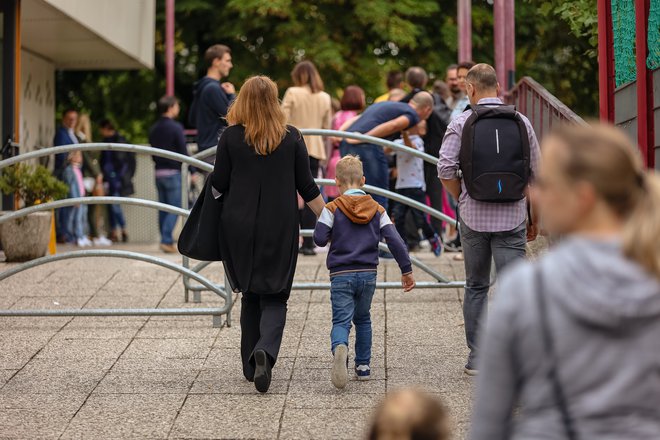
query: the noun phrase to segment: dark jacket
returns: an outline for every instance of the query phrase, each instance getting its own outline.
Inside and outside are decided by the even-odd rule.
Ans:
[[[149,142],[152,147],[174,152],[188,156],[183,126],[178,122],[169,117],[161,116],[151,128],[149,134]],[[168,169],[181,170],[181,162],[175,160],[154,156],[153,159],[156,169]]]
[[[327,259],[327,266],[331,275],[344,272],[367,271],[375,271],[379,261],[379,241],[384,238],[390,250],[404,275],[413,271],[406,247],[395,227],[390,220],[384,208],[377,203],[371,195],[342,195],[325,206],[315,228],[314,235],[314,242],[319,246],[324,246],[330,241],[330,248]]]
[[[76,138],[71,138],[68,131],[66,127],[61,126],[56,130],[53,142],[53,146],[60,146],[74,144],[80,141]],[[61,153],[55,155],[55,164],[54,168],[57,175],[58,172],[61,175],[64,169],[67,165],[67,157],[68,153]]]
[[[200,151],[218,145],[218,140],[220,135],[227,125],[225,118],[230,104],[235,98],[235,94],[227,94],[221,86],[219,82],[214,79],[205,76],[195,83],[193,93],[193,101],[189,113],[189,121],[190,125],[197,128],[197,143]]]
[[[101,165],[103,172],[104,181],[108,182],[110,189],[110,195],[117,194],[124,196],[128,196],[134,194],[134,188],[132,180],[136,169],[136,164],[135,155],[129,152],[115,151],[106,151],[102,151],[101,160]],[[129,143],[120,133],[116,132],[113,136],[104,138],[102,142],[113,143]]]
[[[223,195],[224,203],[221,219],[223,237],[222,244],[222,254],[228,267],[241,291],[262,294],[290,292],[297,260],[299,243],[299,215],[296,191],[307,203],[320,195],[319,188],[315,184],[310,170],[308,152],[301,133],[291,125],[278,148],[269,155],[259,155],[245,141],[245,128],[239,125],[228,127],[223,133],[219,141],[212,181],[213,187]]]

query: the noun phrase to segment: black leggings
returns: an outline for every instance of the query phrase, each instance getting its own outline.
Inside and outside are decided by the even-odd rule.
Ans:
[[[244,375],[249,380],[253,379],[255,366],[253,355],[254,351],[259,349],[264,350],[269,356],[273,366],[276,362],[281,345],[287,312],[287,303],[289,296],[289,292],[274,294],[257,294],[248,292],[242,294],[242,304],[240,320],[241,328],[241,356]]]
[[[316,224],[317,218],[313,211],[309,207],[305,205],[302,211],[301,218],[301,229],[314,229]],[[317,178],[318,174],[319,166],[319,160],[310,156],[309,158],[310,164],[310,170],[314,178]],[[314,243],[312,237],[305,237],[303,240],[303,248],[310,249],[314,249]]]

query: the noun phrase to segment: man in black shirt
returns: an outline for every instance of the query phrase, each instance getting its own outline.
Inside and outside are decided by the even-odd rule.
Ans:
[[[159,119],[151,128],[149,134],[149,141],[152,147],[159,148],[188,156],[183,126],[174,120],[179,115],[180,109],[177,99],[172,96],[163,96],[158,102]],[[152,156],[155,163],[155,178],[159,202],[181,207],[182,194],[181,177],[181,162],[156,156]],[[159,226],[161,237],[160,249],[166,253],[177,253],[172,235],[178,215],[159,211]]]

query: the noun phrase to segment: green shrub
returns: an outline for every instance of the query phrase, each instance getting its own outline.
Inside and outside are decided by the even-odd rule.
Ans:
[[[22,200],[26,207],[45,202],[61,199],[66,197],[68,193],[68,186],[53,176],[49,170],[40,165],[34,166],[21,163],[3,169],[0,175],[0,189],[4,194],[11,195],[16,195]]]

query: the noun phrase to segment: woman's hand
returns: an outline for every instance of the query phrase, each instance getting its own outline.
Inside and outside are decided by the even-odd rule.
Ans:
[[[320,217],[322,211],[325,206],[325,202],[322,196],[320,195],[313,200],[307,203],[310,209],[314,212],[318,219],[319,216]]]

